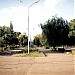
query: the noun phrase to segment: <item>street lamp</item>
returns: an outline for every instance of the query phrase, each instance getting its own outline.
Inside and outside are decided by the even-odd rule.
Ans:
[[[40,1],[41,0],[39,0],[33,3],[29,6],[24,5],[28,8],[28,55],[29,53],[29,8]],[[24,3],[20,0],[17,0],[22,3]]]

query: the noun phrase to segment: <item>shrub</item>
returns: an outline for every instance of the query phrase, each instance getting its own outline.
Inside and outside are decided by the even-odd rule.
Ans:
[[[29,51],[32,52],[39,51],[34,47],[29,47]],[[28,47],[26,47],[23,51],[22,49],[23,53],[27,53],[28,49]]]
[[[74,56],[75,54],[75,50],[72,50],[71,52]]]
[[[0,52],[3,52],[4,51],[4,47],[2,48],[0,48]]]
[[[29,53],[30,54],[26,53],[15,54],[12,56],[21,57],[45,57],[45,56],[42,52],[38,53],[40,52],[31,52]]]

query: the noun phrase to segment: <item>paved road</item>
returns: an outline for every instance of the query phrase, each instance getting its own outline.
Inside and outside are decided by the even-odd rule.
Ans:
[[[64,54],[64,53],[57,51],[53,51],[50,49],[46,49],[41,47],[37,47],[38,50],[44,53],[47,57],[50,56],[52,55],[50,54]]]

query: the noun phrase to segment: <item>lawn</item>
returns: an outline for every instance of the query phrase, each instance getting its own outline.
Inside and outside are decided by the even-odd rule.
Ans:
[[[45,57],[45,55],[41,52],[30,52],[29,54],[27,53],[21,53],[12,55],[12,56],[19,57]]]

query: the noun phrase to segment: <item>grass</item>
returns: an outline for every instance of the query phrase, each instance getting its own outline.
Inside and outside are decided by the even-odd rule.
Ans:
[[[45,57],[45,55],[41,52],[30,52],[29,54],[27,53],[21,53],[12,55],[12,56],[21,57]]]
[[[30,52],[38,51],[35,47],[31,47],[29,48]],[[22,51],[27,52],[28,50],[28,48],[26,48]]]
[[[72,55],[75,55],[75,50],[72,50],[71,54],[72,52]]]

